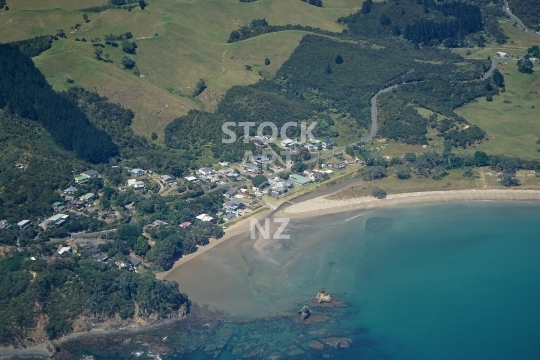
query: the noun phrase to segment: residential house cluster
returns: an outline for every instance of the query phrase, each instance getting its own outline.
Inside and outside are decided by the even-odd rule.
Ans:
[[[269,185],[271,190],[270,190],[272,195],[277,196],[281,195],[285,193],[290,189],[294,187],[294,185],[293,181],[285,180],[278,177],[276,177],[272,179],[267,180]]]
[[[84,172],[79,174],[78,176],[75,176],[75,182],[79,184],[80,183],[84,183],[88,181],[90,179],[99,178],[100,176],[98,172],[93,170],[88,170]]]

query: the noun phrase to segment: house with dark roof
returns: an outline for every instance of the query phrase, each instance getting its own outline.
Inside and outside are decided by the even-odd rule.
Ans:
[[[92,170],[88,170],[80,174],[82,175],[86,175],[91,178],[98,178],[99,174],[97,171]]]

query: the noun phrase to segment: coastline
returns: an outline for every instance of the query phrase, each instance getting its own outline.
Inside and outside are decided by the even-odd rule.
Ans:
[[[327,198],[332,195],[342,190],[342,189],[329,193],[326,188],[325,194],[318,196],[308,196],[307,199],[296,202],[292,199],[286,201],[278,206],[276,210],[269,209],[259,214],[256,218],[260,219],[270,216],[297,218],[308,218],[340,213],[354,210],[388,208],[388,207],[407,206],[423,204],[462,203],[485,201],[507,202],[540,201],[540,190],[482,189],[432,191],[390,194],[382,200],[371,197],[365,197],[335,200]],[[198,257],[202,254],[243,234],[247,234],[250,229],[250,218],[246,218],[230,227],[222,239],[212,241],[207,245],[199,247],[197,251],[180,259],[167,271],[155,274],[159,279],[163,279],[177,268]],[[309,194],[299,196],[302,198]]]
[[[373,209],[422,204],[464,203],[484,201],[507,202],[536,201],[540,201],[540,190],[483,189],[481,190],[476,189],[464,190],[432,191],[390,194],[384,199],[380,200],[372,197],[365,197],[335,200],[326,198],[328,196],[321,196],[301,202],[292,204],[279,212],[282,215],[298,218],[317,216],[345,212],[354,210]]]

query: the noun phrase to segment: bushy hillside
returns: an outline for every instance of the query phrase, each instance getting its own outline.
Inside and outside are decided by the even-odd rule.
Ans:
[[[515,15],[528,27],[537,31],[540,31],[540,2],[536,0],[508,0],[509,6],[511,11]]]
[[[35,66],[29,57],[21,52],[16,46],[8,45],[0,45],[0,107],[9,113],[38,122],[50,133],[55,142],[67,150],[72,150],[80,157],[88,162],[95,163],[105,162],[111,157],[118,154],[118,149],[109,136],[92,125],[76,105],[54,91],[40,71]]]

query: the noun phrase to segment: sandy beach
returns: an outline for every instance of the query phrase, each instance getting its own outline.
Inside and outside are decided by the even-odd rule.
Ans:
[[[295,217],[318,216],[326,214],[362,209],[373,209],[407,205],[437,203],[475,202],[480,201],[540,201],[540,191],[536,190],[487,189],[483,190],[471,189],[471,190],[436,191],[395,194],[388,195],[385,199],[381,200],[371,197],[366,197],[338,200],[333,200],[329,199],[325,196],[318,197],[298,203],[289,206],[279,212],[280,215]]]
[[[327,199],[330,194],[325,191],[324,195],[314,197],[298,202],[293,199],[280,205],[276,211],[270,209],[257,215],[258,220],[271,216],[279,217],[300,218],[312,217],[349,211],[365,209],[373,209],[420,204],[453,203],[487,201],[508,201],[512,202],[527,201],[540,201],[540,190],[487,189],[480,190],[471,189],[466,190],[432,191],[395,194],[389,194],[385,199],[381,200],[371,197],[365,197],[337,200]],[[224,244],[228,240],[248,233],[250,229],[250,218],[246,218],[230,227],[223,238],[211,241],[208,245],[199,247],[197,252],[188,255],[178,260],[170,270],[157,274],[157,278],[164,279],[178,267],[196,258],[219,245]]]

